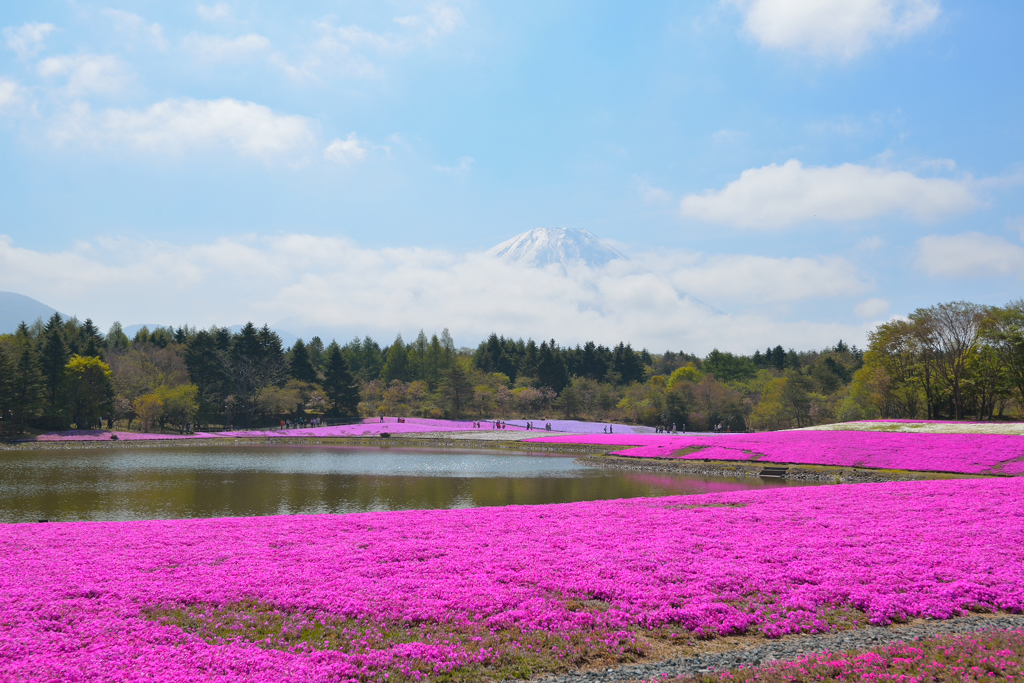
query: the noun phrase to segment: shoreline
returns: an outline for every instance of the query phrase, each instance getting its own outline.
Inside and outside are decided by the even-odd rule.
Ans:
[[[737,478],[763,478],[762,471],[768,469],[785,470],[769,477],[793,481],[809,481],[840,484],[980,478],[1012,478],[1012,475],[963,473],[936,471],[890,470],[822,465],[792,464],[763,461],[684,460],[679,458],[635,457],[610,454],[611,450],[620,450],[622,446],[527,441],[515,438],[489,439],[474,439],[471,432],[465,432],[466,437],[452,435],[457,433],[418,433],[382,438],[378,436],[327,437],[313,436],[270,436],[160,439],[50,441],[0,441],[0,451],[145,449],[172,448],[207,448],[242,446],[313,446],[379,448],[475,449],[577,454],[581,463],[602,468],[645,472],[663,472],[701,476]]]
[[[776,478],[795,481],[815,481],[835,484],[961,479],[1013,478],[1009,475],[956,473],[952,472],[875,469],[822,465],[790,464],[764,461],[684,460],[678,458],[632,457],[606,453],[599,455],[592,455],[579,458],[582,462],[612,469],[690,474],[703,476]],[[786,470],[781,475],[761,475],[764,469]]]
[[[441,437],[436,436],[346,437],[323,437],[313,436],[273,437],[255,436],[251,437],[235,437],[164,439],[49,441],[0,442],[0,451],[63,450],[92,450],[175,447],[179,448],[233,446],[314,446],[351,446],[371,448],[454,448],[590,454],[606,453],[612,447],[586,444],[568,444],[507,440]]]

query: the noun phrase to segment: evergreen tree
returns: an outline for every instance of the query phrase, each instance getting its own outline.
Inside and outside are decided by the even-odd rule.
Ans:
[[[63,322],[59,314],[55,312],[45,325],[40,343],[40,369],[43,381],[44,407],[47,424],[51,429],[62,429],[68,426],[65,389],[66,385],[65,367],[70,359],[70,354],[64,336]]]
[[[409,360],[407,348],[400,334],[398,334],[394,343],[388,348],[383,366],[380,373],[381,379],[389,383],[394,380],[397,380],[405,382],[409,381]]]
[[[325,393],[333,405],[332,414],[342,417],[358,417],[359,390],[354,381],[344,356],[338,344],[332,341],[324,353],[324,377],[322,385]]]
[[[443,373],[443,378],[440,391],[451,416],[456,417],[460,415],[464,407],[469,404],[473,389],[471,368],[469,366],[469,361],[463,358],[455,358],[448,368]]]
[[[36,417],[40,408],[41,386],[41,376],[39,371],[37,358],[27,325],[22,321],[14,336],[15,358],[12,359],[12,373],[9,388],[12,403],[10,407],[16,433],[23,433],[28,420]]]
[[[80,336],[82,340],[81,355],[88,357],[99,357],[101,348],[103,344],[103,338],[99,331],[93,323],[91,319],[87,318],[80,329]]]
[[[289,372],[292,377],[298,380],[311,383],[317,382],[317,376],[310,359],[308,348],[301,338],[296,340],[289,354]]]
[[[288,368],[279,336],[266,325],[258,330],[250,321],[232,338],[231,353],[231,375],[236,397],[240,400],[245,412],[247,424],[251,426],[260,398],[267,388],[283,381],[287,376]]]
[[[315,373],[318,373],[322,370],[323,356],[325,348],[323,342],[319,336],[313,336],[307,347],[307,351],[310,361]]]
[[[622,383],[627,385],[644,379],[644,367],[640,355],[635,352],[630,345],[621,342],[615,348],[612,353],[612,369],[619,376]]]
[[[219,412],[226,377],[227,361],[225,352],[220,348],[214,334],[205,330],[200,330],[191,336],[185,348],[184,358],[191,382],[197,387],[200,415],[207,419]]]
[[[410,381],[425,380],[426,370],[426,362],[429,343],[424,331],[421,329],[414,342],[408,346],[409,366],[409,373]]]
[[[559,393],[566,386],[568,379],[565,363],[562,359],[555,341],[551,339],[550,344],[546,341],[541,344],[538,355],[537,377],[541,387],[549,387]]]
[[[13,368],[14,364],[3,345],[0,345],[0,434],[10,434],[15,432],[15,425],[13,413],[13,402],[11,391],[13,380]]]
[[[120,322],[114,322],[108,331],[106,338],[106,347],[109,349],[125,349],[129,347],[131,343],[123,331],[122,326]]]

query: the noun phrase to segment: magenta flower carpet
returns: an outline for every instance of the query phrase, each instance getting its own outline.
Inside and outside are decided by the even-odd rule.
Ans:
[[[110,440],[113,434],[120,440],[132,441],[147,440],[172,440],[247,437],[263,438],[286,437],[348,437],[377,436],[381,433],[398,434],[457,431],[483,431],[492,429],[492,422],[483,422],[476,428],[473,421],[463,421],[417,418],[405,418],[402,423],[393,417],[387,417],[383,423],[377,418],[370,418],[358,423],[346,425],[289,429],[236,430],[217,432],[198,432],[186,435],[96,430],[78,430],[48,433],[38,436],[33,440],[46,442],[61,441],[95,441]],[[527,431],[523,426],[508,424],[504,431]]]
[[[538,648],[555,657],[576,658],[581,651],[642,652],[645,637],[700,634],[821,632],[865,620],[878,624],[920,617],[943,619],[973,610],[1024,611],[1024,479],[1007,478],[818,487],[539,506],[310,516],[103,523],[15,524],[0,527],[0,680],[35,681],[128,680],[167,681],[413,681],[475,667],[483,670]]]
[[[754,461],[788,464],[803,464],[980,474],[1024,474],[1024,437],[1013,435],[983,434],[930,434],[801,430],[744,434],[692,435],[608,435],[602,434],[542,437],[529,440],[552,443],[576,443],[636,447],[614,451],[618,455],[641,458],[660,457],[667,458]]]

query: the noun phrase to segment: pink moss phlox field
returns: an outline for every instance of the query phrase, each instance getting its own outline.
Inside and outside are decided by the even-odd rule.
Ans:
[[[383,423],[377,418],[371,418],[355,424],[309,428],[285,429],[236,430],[217,432],[198,432],[186,435],[97,430],[77,430],[47,433],[30,440],[49,442],[54,441],[85,441],[110,440],[113,434],[120,440],[130,441],[141,440],[163,440],[261,437],[344,437],[377,436],[383,432],[395,434],[459,431],[480,431],[493,429],[490,422],[483,422],[480,427],[474,427],[473,421],[463,421],[417,418],[407,418],[400,424],[395,417],[387,417]],[[525,427],[509,424],[505,431],[526,431]]]
[[[784,431],[745,434],[691,435],[593,435],[541,437],[530,441],[636,447],[614,453],[631,457],[678,457],[684,459],[759,460],[764,462],[982,474],[997,472],[1009,474],[1024,474],[1024,437],[1016,435],[980,434],[930,434],[845,431]],[[674,452],[686,449],[700,449],[689,453],[673,456]]]
[[[666,626],[676,633],[724,634],[758,630],[772,637],[799,631],[826,631],[832,608],[862,610],[873,624],[919,617],[946,618],[972,610],[1024,611],[1024,479],[1007,478],[816,487],[538,506],[283,517],[95,523],[11,524],[0,527],[0,681],[113,680],[254,682],[344,680],[413,680],[489,657],[458,636],[484,628],[571,633],[586,630],[621,643],[640,629]],[[146,618],[146,610],[229,605],[255,600],[290,613],[320,614],[419,633],[420,624],[439,625],[452,634],[448,642],[407,643],[354,652],[271,647],[235,638],[212,642],[170,624]],[[607,609],[579,609],[597,600]],[[517,641],[503,640],[502,647],[514,650]]]

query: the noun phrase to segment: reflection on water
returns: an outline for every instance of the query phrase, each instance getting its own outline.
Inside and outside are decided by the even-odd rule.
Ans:
[[[716,492],[793,485],[787,482],[752,479],[704,478],[664,473],[640,473],[590,467],[576,462],[573,457],[538,453],[472,450],[249,446],[194,448],[177,447],[93,450],[0,451],[0,522],[155,519],[288,514],[342,513],[377,510],[453,508],[549,503]]]

